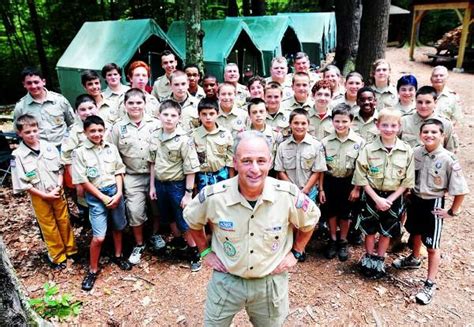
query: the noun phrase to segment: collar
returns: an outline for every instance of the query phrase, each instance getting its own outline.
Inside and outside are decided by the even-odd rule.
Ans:
[[[216,129],[210,132],[206,130],[206,129],[203,125],[199,126],[196,130],[196,133],[199,135],[197,136],[203,137],[207,135],[214,135],[219,133],[225,131],[225,129],[221,127],[216,123]]]
[[[307,132],[304,138],[303,139],[300,143],[305,143],[309,144],[313,143],[311,141],[313,137]],[[292,134],[289,139],[290,141],[288,142],[292,142],[297,144],[296,140],[294,138]]]
[[[430,156],[433,160],[435,157],[435,156],[442,152],[444,148],[442,144],[440,144],[436,149],[431,152],[428,152],[424,146],[422,152],[423,156]]]
[[[83,146],[88,149],[97,148],[97,149],[109,147],[110,145],[109,143],[103,140],[101,145],[93,144],[95,143],[91,142],[88,138],[84,141]]]
[[[229,179],[229,190],[226,196],[226,205],[234,205],[239,203],[244,206],[248,206],[248,200],[244,198],[242,194],[239,192],[239,188],[238,181],[239,175]],[[275,194],[273,185],[272,178],[268,177],[265,180],[264,188],[260,197],[257,202],[256,209],[260,202],[266,201],[274,203],[275,199]]]
[[[163,139],[164,133],[164,129],[161,127],[158,131],[158,137],[160,141],[165,142],[170,140],[176,137],[177,136],[179,136],[187,134],[180,126],[179,124],[174,131],[165,139]]]
[[[337,136],[336,132],[329,134],[327,137],[328,140],[332,140],[337,139],[342,143],[343,143],[349,140],[359,143],[359,137],[350,127],[349,132],[349,133],[346,139],[343,141]]]
[[[407,151],[405,146],[403,145],[406,144],[397,137],[396,140],[394,147],[392,149],[392,154],[394,150],[399,150],[405,152]],[[375,151],[380,149],[381,150],[386,151],[386,147],[383,144],[381,138],[381,136],[378,136],[373,142],[373,144],[377,147],[373,149],[375,150]]]
[[[46,92],[46,96],[45,99],[42,103],[48,102],[48,101],[53,103],[53,105],[55,101],[50,91],[48,91],[45,87],[44,90]],[[32,97],[30,93],[27,93],[26,98],[26,103],[29,104],[34,103],[32,102],[39,103],[40,103]]]

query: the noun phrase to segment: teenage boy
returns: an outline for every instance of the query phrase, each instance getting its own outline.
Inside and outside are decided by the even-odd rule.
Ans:
[[[112,101],[106,100],[101,91],[101,84],[100,77],[96,71],[90,70],[86,70],[81,73],[81,83],[83,87],[87,94],[91,96],[94,100],[98,110],[98,114],[105,122],[111,123],[110,117],[111,115],[111,111],[114,113],[118,106],[118,101]]]
[[[188,92],[197,99],[199,100],[205,97],[206,95],[203,89],[199,84],[201,76],[201,74],[197,65],[192,63],[186,65],[183,70],[187,76],[188,78]]]
[[[117,148],[127,169],[124,178],[124,185],[125,205],[129,224],[132,228],[136,244],[128,260],[132,264],[137,265],[140,261],[145,248],[143,229],[144,225],[148,219],[147,214],[147,206],[153,219],[153,232],[150,241],[155,251],[165,247],[165,243],[161,236],[157,233],[159,226],[159,216],[158,209],[155,202],[149,200],[149,166],[147,161],[150,143],[149,138],[161,125],[158,119],[149,116],[144,114],[146,97],[143,91],[139,89],[133,88],[124,93],[124,102],[127,114],[115,123],[111,135],[112,142]]]
[[[293,96],[285,100],[281,103],[282,110],[290,112],[298,108],[302,108],[308,111],[308,110],[314,106],[314,102],[310,95],[310,89],[311,85],[310,82],[310,78],[308,74],[304,72],[298,72],[293,75],[292,84],[292,88],[294,92]]]
[[[284,112],[281,108],[281,104],[283,92],[280,84],[276,82],[269,82],[265,87],[264,95],[264,99],[266,104],[267,111],[266,124],[272,127],[275,132],[280,133],[286,138],[290,135],[289,124],[289,112]]]
[[[109,222],[112,226],[112,230],[115,252],[111,260],[122,270],[130,270],[133,266],[122,256],[122,232],[127,224],[125,216],[125,207],[122,194],[123,178],[125,168],[117,148],[111,143],[104,141],[105,123],[99,116],[91,116],[86,118],[83,124],[87,139],[82,146],[74,150],[72,163],[73,183],[82,185],[85,191],[85,196],[89,209],[89,218],[91,223],[93,235],[90,246],[90,267],[82,283],[82,289],[88,291],[92,289],[98,275],[100,254],[102,245],[105,238]]]
[[[14,110],[13,119],[15,125],[17,118],[24,114],[29,114],[35,117],[38,124],[40,139],[47,141],[58,147],[60,146],[63,138],[67,132],[67,127],[74,123],[74,113],[72,108],[67,99],[60,94],[50,91],[45,88],[46,82],[40,71],[35,68],[30,67],[26,67],[21,74],[23,85],[28,92],[16,105]]]
[[[385,254],[391,238],[396,237],[401,233],[401,216],[404,211],[403,193],[414,186],[415,174],[415,167],[412,148],[397,137],[400,127],[401,112],[383,108],[379,113],[377,124],[380,134],[373,142],[367,143],[359,153],[352,182],[356,186],[363,187],[365,194],[362,198],[365,202],[358,216],[356,228],[360,228],[365,237],[365,253],[360,262],[362,272],[365,276],[373,278],[382,278],[385,274]],[[375,248],[376,233],[380,234],[377,248]]]
[[[38,123],[33,115],[25,114],[18,117],[16,121],[16,129],[22,141],[17,149],[12,154],[14,158],[11,165],[13,190],[15,194],[26,191],[30,194],[31,201],[40,230],[47,249],[49,261],[53,269],[66,269],[66,259],[77,254],[77,249],[72,228],[69,219],[67,203],[62,186],[63,182],[63,168],[60,163],[59,152],[55,146],[39,138],[39,132]]]
[[[151,94],[160,102],[164,101],[166,99],[170,97],[171,91],[170,75],[177,69],[177,61],[175,56],[172,52],[168,50],[164,50],[161,55],[161,66],[164,70],[165,74],[157,78],[153,86],[153,90]]]
[[[287,59],[282,56],[272,58],[270,72],[271,76],[265,79],[267,85],[271,82],[275,82],[279,84],[282,90],[282,99],[285,100],[288,98],[292,97],[294,93],[292,87],[292,79],[287,77],[288,70],[288,66]]]
[[[235,137],[239,133],[245,130],[245,128],[248,116],[247,112],[236,105],[235,100],[236,99],[235,92],[235,86],[231,84],[225,82],[220,84],[218,93],[219,105],[219,113],[217,119],[218,125],[222,127],[227,129]]]
[[[316,82],[312,89],[312,94],[314,102],[314,106],[309,109],[309,114],[310,126],[309,133],[315,137],[320,140],[332,133],[334,129],[333,123],[331,117],[331,109],[328,107],[331,101],[332,95],[331,83],[326,80],[321,80]]]
[[[444,220],[459,215],[461,206],[465,196],[469,190],[460,165],[454,154],[443,148],[443,123],[436,119],[428,119],[420,126],[420,138],[423,144],[414,150],[416,177],[415,185],[411,193],[407,211],[407,220],[405,226],[413,239],[413,252],[407,257],[403,257],[394,261],[392,266],[398,269],[420,269],[422,261],[420,253],[421,245],[424,244],[428,250],[428,269],[427,278],[422,289],[416,295],[416,301],[421,304],[428,304],[432,301],[436,288],[436,278],[440,262],[440,246],[441,234]],[[454,198],[450,209],[444,209],[446,192]]]
[[[357,91],[357,102],[359,109],[357,113],[355,114],[352,126],[352,129],[358,134],[367,142],[371,142],[375,140],[379,134],[379,130],[376,125],[378,114],[376,111],[376,97],[375,93],[372,88],[368,87],[363,87]]]
[[[125,93],[130,87],[121,83],[122,73],[122,68],[117,65],[118,64],[113,63],[109,63],[104,65],[101,71],[101,75],[106,82],[107,87],[102,93],[105,99],[108,100],[118,101],[121,95]]]
[[[169,215],[176,222],[190,249],[190,264],[192,273],[201,270],[201,264],[199,252],[195,242],[189,231],[189,227],[183,218],[183,210],[191,200],[195,179],[195,175],[199,170],[199,162],[193,140],[188,135],[178,124],[180,119],[181,109],[180,105],[172,100],[166,100],[160,106],[160,119],[163,127],[154,132],[151,138],[148,160],[150,164],[150,198],[158,201],[158,205],[161,216]]]
[[[219,84],[216,77],[213,75],[208,74],[204,76],[203,81],[203,89],[205,93],[205,97],[216,101],[218,100],[218,94]]]
[[[194,141],[200,165],[200,170],[197,174],[197,186],[198,192],[207,185],[212,185],[234,176],[233,165],[233,145],[234,141],[230,132],[216,123],[217,116],[219,111],[217,102],[204,97],[199,103],[198,108],[199,118],[201,126],[194,130],[191,136]]]
[[[416,112],[410,115],[403,116],[401,122],[400,138],[409,144],[413,147],[423,144],[422,143],[419,136],[419,131],[421,126],[424,121],[430,118],[434,118],[439,120],[443,123],[444,137],[443,146],[449,151],[456,152],[458,145],[458,141],[451,121],[445,118],[440,116],[435,113],[436,101],[436,90],[430,86],[422,86],[416,93],[415,102],[416,100]]]
[[[246,100],[250,95],[248,88],[244,85],[238,83],[240,76],[239,69],[236,63],[229,63],[225,66],[224,73],[224,82],[231,84],[235,87],[235,102],[238,107],[242,107],[246,105]]]

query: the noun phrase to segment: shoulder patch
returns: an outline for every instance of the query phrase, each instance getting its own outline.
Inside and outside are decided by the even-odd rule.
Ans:
[[[453,171],[457,171],[456,172],[461,170],[462,169],[459,163],[457,162],[455,162],[452,167]]]
[[[310,204],[310,200],[307,195],[300,191],[295,201],[295,207],[298,209],[302,209],[305,213],[308,209]]]

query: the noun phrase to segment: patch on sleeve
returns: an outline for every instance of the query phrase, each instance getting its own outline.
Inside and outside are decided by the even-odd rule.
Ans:
[[[16,167],[16,163],[15,159],[11,159],[10,162],[10,166],[12,169]]]
[[[199,201],[201,204],[205,202],[206,198],[205,189],[204,187],[199,193],[198,197]]]
[[[455,162],[452,167],[453,171],[457,171],[456,172],[461,170],[461,167],[459,163],[457,162]]]
[[[310,200],[303,192],[299,192],[299,193],[296,199],[295,206],[297,209],[301,209],[305,212],[307,212],[308,208],[309,208]]]

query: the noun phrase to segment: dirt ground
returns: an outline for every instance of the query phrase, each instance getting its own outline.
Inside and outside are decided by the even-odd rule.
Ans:
[[[374,325],[378,326],[419,325],[448,325],[465,326],[474,324],[474,248],[471,237],[474,208],[472,197],[467,196],[462,216],[447,220],[444,226],[442,248],[443,253],[438,282],[438,290],[433,303],[427,306],[421,306],[414,303],[414,295],[426,275],[426,261],[420,270],[399,272],[389,269],[387,277],[379,281],[366,280],[357,272],[356,265],[362,253],[361,247],[353,248],[351,257],[347,263],[324,259],[314,242],[310,244],[309,257],[305,263],[298,264],[290,275],[290,312],[286,326],[318,326],[322,325],[345,326]],[[68,264],[68,268],[60,272],[52,272],[41,258],[44,252],[38,229],[26,197],[13,197],[8,189],[1,189],[0,194],[0,231],[9,250],[12,261],[29,297],[42,297],[42,285],[49,280],[59,284],[61,292],[72,294],[76,299],[84,301],[80,316],[67,320],[69,324],[93,325],[201,326],[207,285],[211,272],[207,267],[196,273],[191,273],[185,262],[164,260],[147,252],[142,263],[129,272],[123,272],[103,258],[102,271],[92,292],[88,293],[81,291],[80,284],[85,272],[86,260],[80,265]],[[461,95],[464,103],[465,123],[457,128],[462,143],[459,154],[471,190],[474,190],[472,142],[473,130],[473,98],[474,75],[450,73],[449,86]],[[408,60],[408,49],[389,48],[386,55],[392,66],[392,78],[395,82],[402,74],[411,73],[417,77],[420,85],[428,84],[431,68],[424,53],[428,51],[434,52],[433,48],[417,48],[415,63]],[[77,227],[76,234],[80,248],[86,251],[89,238]],[[234,326],[251,326],[245,313],[241,311],[234,320]],[[389,265],[399,254],[390,254],[386,261]]]

